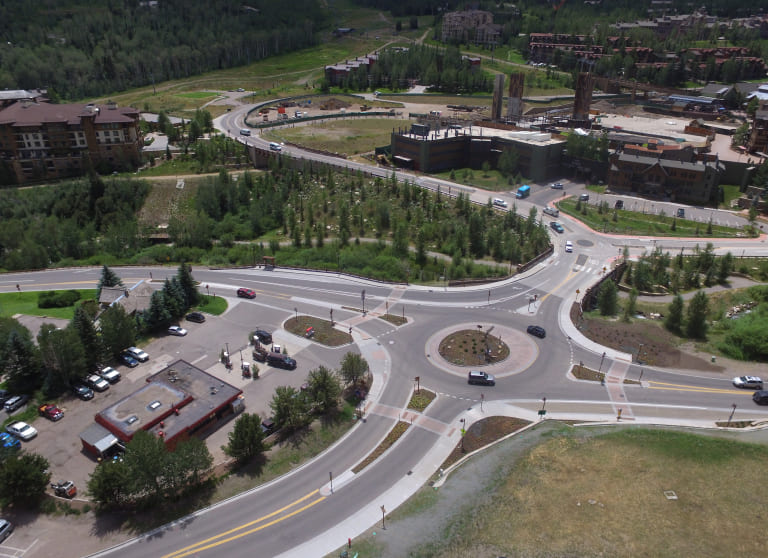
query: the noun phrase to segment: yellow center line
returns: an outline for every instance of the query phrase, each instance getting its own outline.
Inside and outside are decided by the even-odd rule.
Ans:
[[[538,299],[542,302],[545,300],[578,273],[574,271],[570,271],[566,278],[553,289],[550,290],[544,295]]]
[[[734,394],[749,395],[749,393],[742,390],[729,389],[723,388],[712,388],[662,382],[652,382],[648,382],[648,389],[694,392],[711,393]]]
[[[182,558],[203,550],[209,549],[259,531],[265,528],[280,522],[310,508],[325,499],[327,497],[322,496],[306,505],[284,516],[250,530],[242,532],[233,536],[223,539],[222,538],[262,522],[283,512],[288,509],[293,507],[318,493],[320,489],[317,489],[312,492],[280,509],[262,517],[219,534],[194,544],[180,549],[162,557],[165,558]]]

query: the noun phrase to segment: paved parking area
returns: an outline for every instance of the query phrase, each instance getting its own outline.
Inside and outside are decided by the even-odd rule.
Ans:
[[[40,417],[33,422],[40,434],[34,439],[23,444],[26,449],[41,454],[49,460],[53,481],[72,480],[78,486],[79,496],[84,496],[90,475],[97,463],[96,459],[83,450],[79,434],[93,423],[95,415],[101,410],[136,390],[152,375],[178,359],[183,359],[243,391],[247,412],[266,417],[271,415],[269,403],[277,386],[291,386],[298,389],[306,380],[309,371],[321,365],[337,367],[346,348],[330,349],[289,333],[281,328],[283,321],[292,315],[284,310],[233,297],[228,300],[230,307],[223,316],[208,316],[204,325],[184,321],[181,325],[188,330],[188,336],[182,337],[161,335],[143,347],[150,355],[150,360],[132,369],[125,366],[115,366],[121,373],[123,379],[89,401],[82,401],[68,394],[59,400],[59,406],[66,412],[64,418],[56,423]],[[269,367],[264,363],[256,363],[259,368],[259,378],[244,378],[239,370],[241,361],[253,362],[247,335],[259,326],[273,333],[273,342],[286,348],[289,355],[297,359],[298,365],[296,370],[291,371]],[[234,422],[230,420],[208,436],[206,442],[217,464],[227,459],[220,447],[226,444]],[[42,323],[54,321],[49,319],[23,317],[21,321],[35,334]],[[228,370],[219,360],[219,353],[228,347],[234,364],[232,370]]]

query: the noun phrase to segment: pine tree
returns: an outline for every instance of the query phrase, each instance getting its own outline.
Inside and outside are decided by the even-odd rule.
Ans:
[[[182,290],[184,294],[187,309],[198,304],[200,300],[200,296],[197,289],[197,285],[191,273],[191,267],[183,261],[178,268],[177,278]]]
[[[124,285],[120,277],[115,274],[107,265],[104,265],[102,271],[101,277],[97,285],[97,300],[100,298],[101,292],[104,287],[111,287],[124,286]]]
[[[616,314],[617,310],[617,289],[615,284],[611,279],[607,279],[600,287],[598,295],[598,305],[601,315],[606,316],[612,316]]]
[[[668,313],[665,319],[664,326],[670,331],[677,334],[681,332],[683,317],[683,312],[684,304],[682,296],[677,294],[668,308]]]
[[[704,339],[706,336],[708,325],[706,321],[708,310],[708,300],[707,296],[703,291],[699,291],[694,296],[689,303],[687,311],[687,317],[686,332],[689,338]]]

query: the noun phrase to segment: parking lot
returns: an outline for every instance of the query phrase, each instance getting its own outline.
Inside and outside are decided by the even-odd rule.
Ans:
[[[65,414],[63,419],[53,422],[41,417],[32,422],[39,432],[37,437],[23,444],[24,449],[40,454],[49,459],[52,481],[73,480],[78,488],[78,498],[84,498],[88,479],[97,463],[95,458],[83,450],[79,434],[93,423],[96,413],[130,394],[146,382],[147,377],[161,370],[180,358],[242,390],[245,400],[245,412],[258,414],[263,418],[271,415],[269,404],[276,387],[285,385],[299,388],[306,380],[308,372],[321,364],[337,367],[346,349],[330,349],[289,333],[281,328],[282,321],[287,318],[285,311],[256,302],[228,296],[229,310],[221,316],[206,315],[206,323],[200,324],[184,321],[180,324],[189,332],[183,337],[160,335],[142,347],[150,356],[149,360],[134,368],[113,364],[122,375],[122,380],[100,393],[96,392],[92,401],[82,401],[68,394],[59,400],[58,404]],[[247,336],[258,327],[273,333],[273,343],[281,345],[299,363],[295,371],[269,367],[266,363],[258,363],[259,378],[244,378],[241,372],[241,361],[253,362]],[[234,421],[230,420],[207,436],[206,442],[216,464],[227,461],[221,446],[226,444]],[[22,321],[35,334],[40,324],[53,320],[25,317]],[[219,359],[221,351],[229,348],[233,367],[228,370]]]

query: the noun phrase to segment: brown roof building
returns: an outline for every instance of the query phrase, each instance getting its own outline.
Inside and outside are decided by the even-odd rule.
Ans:
[[[128,107],[118,108],[114,102],[104,105],[58,104],[18,101],[0,111],[0,164],[4,167],[4,182],[13,180],[17,183],[61,178],[82,175],[90,165],[103,172],[134,168],[138,165],[140,151],[139,110]]]
[[[147,378],[147,383],[135,391],[96,414],[95,421],[98,426],[93,425],[80,434],[84,449],[99,457],[116,443],[127,444],[139,430],[147,431],[163,439],[168,447],[173,449],[177,443],[193,436],[203,435],[218,427],[222,421],[243,408],[242,391],[183,360],[178,360],[159,372]]]

